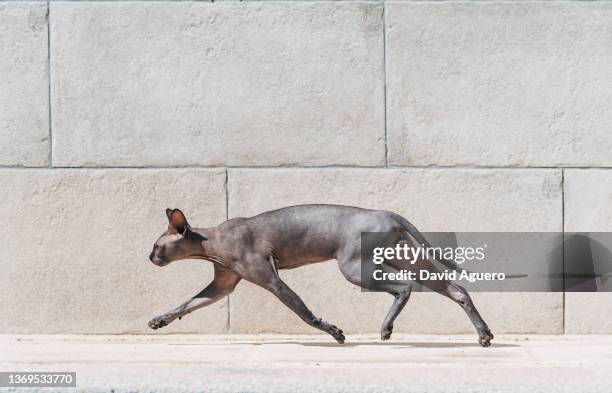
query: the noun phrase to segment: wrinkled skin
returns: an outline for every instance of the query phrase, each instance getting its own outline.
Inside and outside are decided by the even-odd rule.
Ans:
[[[353,207],[330,205],[300,205],[267,212],[250,218],[237,218],[229,220],[214,228],[192,229],[181,211],[177,209],[166,211],[169,223],[168,230],[157,239],[149,258],[155,265],[164,266],[174,261],[184,259],[203,259],[214,263],[214,280],[197,295],[174,309],[151,320],[148,325],[153,329],[161,328],[192,312],[215,302],[230,294],[243,278],[271,292],[306,323],[331,335],[339,343],[343,343],[345,338],[341,329],[314,316],[295,292],[282,281],[278,274],[278,269],[289,269],[333,259],[337,260],[341,272],[349,282],[367,289],[381,290],[392,294],[395,299],[383,323],[381,330],[381,340],[388,340],[392,334],[393,323],[409,299],[412,287],[409,282],[398,282],[386,284],[377,283],[376,289],[372,282],[364,279],[361,274],[361,232],[388,232],[395,235],[390,240],[390,244],[400,240],[409,242],[415,240],[420,244],[428,244],[421,234],[404,218],[391,212],[370,210]],[[485,347],[490,345],[493,336],[471,301],[466,290],[451,281],[422,282],[422,284],[458,303],[465,311],[477,330],[480,344]],[[421,261],[417,268],[439,271],[431,261]],[[382,266],[389,271],[397,271],[392,260]],[[450,261],[437,261],[447,266],[452,266]]]

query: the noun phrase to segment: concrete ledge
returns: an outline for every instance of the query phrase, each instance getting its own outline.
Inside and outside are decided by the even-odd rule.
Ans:
[[[341,346],[325,336],[202,336],[198,335],[144,336],[0,336],[0,371],[77,371],[77,391],[98,392],[257,392],[377,392],[440,393],[445,392],[490,393],[572,392],[609,393],[609,370],[612,366],[609,351],[612,341],[611,336],[497,336],[491,348],[480,348],[472,336],[431,336],[395,335],[390,342],[382,343],[372,336],[349,336],[346,344]]]

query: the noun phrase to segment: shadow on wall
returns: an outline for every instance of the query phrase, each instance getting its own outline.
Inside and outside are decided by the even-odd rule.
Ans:
[[[564,261],[565,283],[564,287],[566,292],[605,292],[612,291],[612,252],[609,251],[612,246],[612,233],[604,232],[597,233],[570,233],[566,234],[564,245]]]
[[[550,286],[549,291],[558,291],[562,289],[567,292],[612,292],[612,236],[611,232],[595,232],[591,233],[565,233],[562,247],[563,253],[563,266],[561,276],[565,278],[562,282],[556,277],[559,275],[556,263],[561,257],[561,248],[553,250],[547,259],[548,271]],[[439,233],[431,238],[431,243],[444,247],[458,247],[458,240],[455,233]]]

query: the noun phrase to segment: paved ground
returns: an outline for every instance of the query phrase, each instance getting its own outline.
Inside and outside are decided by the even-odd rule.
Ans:
[[[610,393],[612,389],[612,336],[498,336],[491,348],[482,348],[477,345],[475,336],[423,336],[397,335],[389,342],[380,342],[373,336],[347,337],[347,344],[340,346],[324,336],[243,336],[169,335],[147,336],[0,336],[0,371],[77,371],[78,388],[65,391],[126,392],[347,392],[475,392],[593,392]],[[35,389],[17,388],[11,391],[26,393]],[[55,391],[50,388],[41,388],[41,392]]]

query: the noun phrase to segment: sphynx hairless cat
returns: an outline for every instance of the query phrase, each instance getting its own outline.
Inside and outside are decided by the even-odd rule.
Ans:
[[[386,341],[390,338],[395,320],[406,304],[410,296],[413,284],[409,282],[372,283],[361,275],[361,233],[366,232],[385,232],[398,234],[396,239],[431,247],[421,233],[406,219],[395,213],[345,206],[320,204],[293,206],[267,212],[248,218],[233,218],[213,228],[192,228],[188,223],[184,214],[178,209],[166,209],[169,222],[168,229],[156,241],[149,258],[155,265],[164,266],[176,260],[189,259],[203,259],[214,263],[214,277],[211,283],[194,297],[178,307],[149,321],[151,329],[158,329],[198,309],[211,304],[230,294],[242,279],[246,280],[268,290],[309,325],[330,334],[339,343],[343,343],[345,338],[341,329],[315,316],[292,289],[279,277],[278,270],[295,268],[309,264],[335,259],[341,272],[349,282],[369,290],[385,291],[394,296],[394,301],[381,327],[381,339]],[[462,307],[478,332],[480,345],[487,348],[494,336],[476,309],[467,291],[452,281],[423,281],[426,287],[451,299]],[[442,260],[424,261],[426,268],[432,271],[438,271],[434,261],[456,270],[460,269],[454,262]],[[394,270],[393,261],[389,261],[383,268]]]

